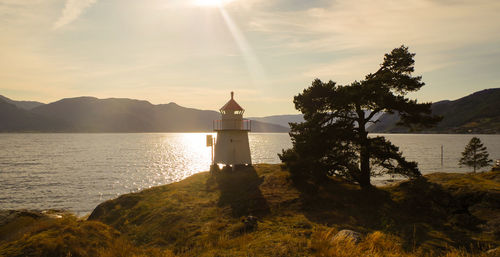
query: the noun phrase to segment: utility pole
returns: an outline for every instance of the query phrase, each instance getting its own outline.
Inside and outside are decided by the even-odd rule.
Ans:
[[[441,146],[441,168],[443,168],[444,161],[443,159],[444,155],[443,157],[444,153],[444,148],[442,144]]]

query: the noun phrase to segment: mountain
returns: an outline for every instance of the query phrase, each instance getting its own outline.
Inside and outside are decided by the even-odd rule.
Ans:
[[[252,117],[247,119],[249,119],[262,122],[280,125],[284,127],[290,128],[289,127],[289,123],[293,122],[294,123],[299,123],[304,122],[304,119],[302,114],[298,114],[294,115],[278,115],[263,117]]]
[[[213,120],[220,119],[220,115],[217,111],[199,110],[180,106],[174,103],[154,105],[146,101],[114,98],[106,99],[100,99],[93,97],[76,97],[63,99],[53,103],[38,106],[28,111],[19,108],[4,101],[9,106],[1,107],[0,111],[5,114],[5,119],[0,117],[0,124],[9,124],[2,131],[44,131],[67,132],[205,132],[212,131]],[[287,132],[288,128],[282,126],[256,121],[252,121],[252,132]]]
[[[55,131],[61,129],[67,129],[67,125],[63,122],[57,120],[33,113],[27,110],[20,108],[13,104],[6,101],[2,98],[0,98],[0,132],[14,132],[21,131],[26,132],[30,131],[34,132],[35,131],[48,132]]]
[[[195,109],[183,107],[174,103],[154,105],[146,101],[119,98],[101,99],[90,97],[67,98],[48,104],[30,101],[15,101],[0,95],[0,132],[24,132],[28,131],[53,132],[205,132],[212,131],[213,120],[220,119],[220,115],[217,111]],[[434,128],[424,131],[430,133],[500,133],[500,88],[483,90],[453,101],[442,101],[434,103],[431,108],[434,114],[445,116],[443,120]],[[295,115],[281,115],[247,118],[252,120],[252,132],[289,132],[288,122],[302,122],[304,117],[300,114]],[[406,128],[395,126],[400,117],[396,114],[383,114],[377,123],[369,127],[369,131],[374,133],[387,132],[400,133],[409,132]]]
[[[433,103],[431,107],[433,114],[440,115],[444,117],[442,121],[435,127],[424,131],[424,132],[447,133],[500,133],[500,88],[496,88],[479,91],[465,97],[452,101],[447,100]],[[380,121],[369,128],[369,132],[392,132],[401,133],[408,132],[407,128],[397,126],[396,124],[399,119],[398,114],[384,114],[380,119]]]
[[[0,95],[0,100],[2,100],[6,102],[14,105],[22,109],[26,110],[30,110],[34,108],[39,106],[44,105],[44,103],[33,101],[16,101],[8,98],[4,96]]]
[[[148,102],[128,99],[105,99],[103,100],[92,97],[78,97],[65,99],[52,103],[34,108],[32,112],[38,114],[58,119],[66,122],[72,125],[71,131],[78,132],[136,132],[140,131],[149,132],[153,132],[152,110],[154,106]]]

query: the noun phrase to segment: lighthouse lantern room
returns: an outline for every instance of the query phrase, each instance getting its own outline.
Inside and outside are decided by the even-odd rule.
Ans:
[[[217,133],[215,148],[214,163],[217,164],[231,165],[233,169],[237,166],[242,165],[251,165],[251,157],[248,136],[248,132],[251,131],[251,121],[243,119],[244,110],[234,99],[234,92],[231,92],[231,99],[220,109],[221,119],[212,121],[214,129]]]

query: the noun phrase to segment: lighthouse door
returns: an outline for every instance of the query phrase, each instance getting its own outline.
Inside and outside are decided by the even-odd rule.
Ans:
[[[231,144],[231,162],[234,163],[239,163],[238,153],[238,149],[239,147],[240,149],[242,140],[238,139],[231,138],[233,139],[230,140]]]

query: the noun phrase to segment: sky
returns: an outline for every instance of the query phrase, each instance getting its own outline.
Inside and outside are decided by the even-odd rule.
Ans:
[[[293,97],[309,86],[315,78],[347,85],[378,69],[384,54],[403,44],[416,54],[415,75],[421,75],[426,85],[419,92],[409,95],[421,102],[456,99],[483,89],[500,87],[500,0],[223,0],[0,0],[0,94],[16,100],[33,100],[47,103],[70,97],[84,96],[129,98],[147,100],[154,104],[174,102],[182,106],[200,109],[217,110],[229,99],[231,90],[235,92],[235,98],[246,110],[246,116],[262,116],[297,113],[292,102]]]

